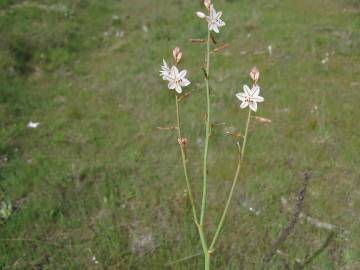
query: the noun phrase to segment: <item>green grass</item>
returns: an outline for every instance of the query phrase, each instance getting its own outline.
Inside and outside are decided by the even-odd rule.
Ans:
[[[204,46],[188,44],[188,38],[205,38],[206,26],[193,14],[202,7],[198,1],[139,0],[123,1],[67,0],[59,1],[6,1],[0,3],[0,202],[10,202],[14,209],[9,218],[0,220],[0,269],[202,269],[203,260],[200,256],[175,264],[167,264],[202,251],[192,222],[189,202],[184,193],[185,186],[176,135],[172,132],[158,131],[157,126],[175,125],[175,106],[174,93],[167,90],[158,73],[162,58],[170,60],[172,48],[179,45],[184,51],[181,67],[188,69],[192,95],[181,104],[182,128],[188,138],[191,175],[197,200],[200,204],[202,147],[198,145],[204,135],[205,89],[201,68],[205,50]],[[262,1],[214,0],[226,23],[217,40],[230,43],[230,47],[224,52],[212,55],[212,108],[214,122],[226,122],[226,126],[215,126],[210,143],[209,200],[206,221],[208,238],[212,236],[234,174],[237,150],[234,138],[224,135],[224,128],[234,127],[243,132],[246,115],[234,97],[244,83],[249,83],[248,72],[254,64],[261,70],[262,96],[266,97],[257,115],[273,119],[272,125],[264,126],[252,122],[244,166],[229,215],[212,260],[213,269],[259,269],[262,258],[290,217],[281,206],[280,198],[284,197],[292,201],[300,188],[304,171],[312,171],[312,176],[304,210],[305,214],[336,226],[346,233],[338,233],[328,247],[309,265],[307,269],[358,269],[360,236],[360,192],[359,175],[360,124],[356,116],[360,114],[360,5],[355,0],[284,0]],[[328,232],[302,220],[280,249],[288,254],[290,262],[309,257],[326,239]],[[276,255],[269,269],[285,269],[282,258]],[[262,212],[256,216],[241,204],[242,200]],[[41,122],[38,129],[25,128],[29,120]],[[271,57],[266,50],[270,44],[274,50]],[[328,52],[329,62],[321,63]],[[93,256],[100,262],[96,265]]]

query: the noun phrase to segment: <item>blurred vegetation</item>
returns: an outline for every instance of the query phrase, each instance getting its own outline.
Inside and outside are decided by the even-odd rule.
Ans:
[[[197,254],[200,250],[187,199],[175,133],[159,131],[157,126],[169,126],[175,123],[174,93],[168,91],[158,72],[162,59],[170,60],[172,48],[178,45],[184,50],[182,68],[188,69],[192,95],[181,104],[182,121],[190,144],[189,154],[192,180],[198,200],[201,189],[201,159],[204,130],[203,119],[205,109],[204,88],[201,68],[205,47],[188,43],[188,38],[204,38],[207,28],[194,14],[201,7],[201,1],[181,0],[114,0],[98,1],[94,0],[30,1],[2,0],[0,6],[0,199],[1,210],[0,223],[0,269],[202,269],[202,258],[198,256],[175,264],[179,259]],[[227,25],[218,37],[219,42],[230,42],[230,49],[212,56],[212,94],[214,122],[227,124],[214,127],[210,149],[210,196],[207,223],[209,238],[218,219],[234,173],[237,150],[234,139],[224,134],[224,129],[243,130],[245,115],[234,96],[248,80],[248,72],[254,64],[261,70],[262,95],[266,99],[258,115],[272,119],[272,124],[267,126],[251,123],[249,146],[241,177],[229,216],[213,260],[214,269],[259,269],[263,257],[291,215],[281,205],[282,196],[292,204],[302,182],[302,172],[307,171],[313,173],[303,211],[306,215],[336,226],[336,233],[327,247],[307,265],[307,269],[360,269],[360,212],[360,191],[359,174],[360,124],[356,117],[360,112],[360,6],[357,0],[214,0]],[[294,232],[280,248],[286,256],[275,255],[269,269],[286,269],[286,260],[294,267],[296,259],[306,262],[328,237],[330,233],[301,218]],[[40,122],[38,129],[26,128],[28,121]],[[259,214],[249,211],[249,207],[257,209]]]

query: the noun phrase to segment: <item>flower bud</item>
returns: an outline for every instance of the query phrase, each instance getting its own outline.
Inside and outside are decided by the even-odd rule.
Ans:
[[[250,73],[250,76],[252,80],[256,83],[258,81],[260,74],[259,70],[255,67],[253,67]]]
[[[204,4],[207,9],[209,10],[211,5],[211,0],[204,0]]]
[[[173,57],[176,63],[179,63],[181,59],[182,55],[182,52],[179,47],[175,47],[177,48],[174,48],[173,53]]]
[[[187,138],[178,138],[178,142],[181,146],[186,147],[188,143],[188,142]]]
[[[200,18],[203,19],[207,16],[202,12],[198,11],[197,13],[196,11],[196,15]]]
[[[264,118],[262,117],[256,116],[255,118],[258,123],[265,124],[272,123],[271,119]]]

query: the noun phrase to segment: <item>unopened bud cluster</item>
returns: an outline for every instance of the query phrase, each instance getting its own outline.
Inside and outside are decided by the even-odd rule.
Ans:
[[[254,82],[254,84],[257,84],[257,82],[259,79],[260,74],[259,70],[255,67],[253,67],[250,72],[250,76],[251,78]]]
[[[209,10],[211,5],[211,0],[204,0],[204,4],[207,9]]]
[[[174,61],[178,64],[180,61],[182,56],[182,52],[180,48],[179,47],[175,47],[173,51],[173,55]]]

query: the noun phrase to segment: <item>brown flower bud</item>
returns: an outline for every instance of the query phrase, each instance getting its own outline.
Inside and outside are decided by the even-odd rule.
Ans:
[[[264,118],[262,117],[256,116],[255,118],[257,122],[263,124],[267,124],[272,123],[271,119]]]
[[[227,43],[226,43],[222,45],[221,46],[214,49],[213,50],[212,52],[217,53],[215,52],[219,52],[229,47],[230,45]]]
[[[238,138],[242,137],[241,133],[239,132],[234,132],[227,130],[225,130],[225,134]]]
[[[186,147],[188,143],[188,142],[187,138],[178,138],[178,142],[181,146]]]
[[[207,9],[209,10],[211,5],[211,0],[204,0],[204,4]]]
[[[174,48],[173,53],[173,57],[176,63],[179,63],[181,59],[182,55],[182,52],[179,47],[175,47],[177,48]]]
[[[254,66],[250,72],[250,76],[252,80],[256,83],[258,81],[260,74],[259,70],[255,67]]]

